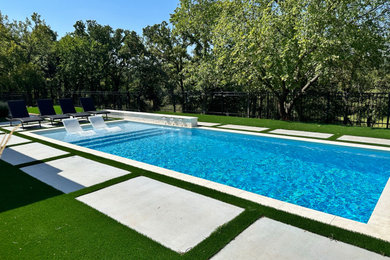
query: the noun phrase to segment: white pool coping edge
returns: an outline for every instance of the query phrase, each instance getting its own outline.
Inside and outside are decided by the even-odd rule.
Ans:
[[[390,242],[390,213],[387,218],[380,216],[377,219],[374,214],[385,211],[390,212],[390,208],[375,208],[367,224],[355,221],[326,213],[286,202],[264,196],[197,177],[171,170],[118,156],[87,148],[35,134],[36,132],[51,131],[55,129],[41,129],[28,132],[21,132],[20,134],[35,138],[44,141],[90,154],[120,162],[131,166],[150,171],[177,179],[199,185],[231,195],[280,210],[328,224],[343,228],[352,231],[364,234]],[[200,129],[225,132],[267,137],[327,144],[368,149],[390,151],[390,148],[367,145],[348,143],[343,143],[335,141],[321,140],[298,137],[276,135],[261,133],[255,133],[243,131],[205,127],[198,127]],[[390,201],[390,178],[378,201],[377,206],[380,200],[386,201]],[[107,123],[125,121],[132,121],[130,120],[118,120]],[[370,221],[375,217],[376,219],[375,224]]]

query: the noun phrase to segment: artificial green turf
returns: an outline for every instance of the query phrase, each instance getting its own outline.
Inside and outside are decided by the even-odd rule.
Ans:
[[[19,169],[1,160],[0,161],[0,213],[11,209],[20,207],[26,205],[55,196],[62,194],[63,193],[43,183],[19,170]]]
[[[29,107],[27,108],[29,113],[35,114],[39,114],[40,113],[38,107]],[[54,105],[54,109],[57,114],[62,114],[62,111],[59,105]],[[75,107],[76,112],[83,112],[83,109],[80,107]]]
[[[288,213],[264,206],[230,195],[155,173],[140,169],[115,161],[60,146],[15,133],[15,134],[31,140],[46,144],[65,151],[132,172],[131,174],[66,195],[48,196],[46,200],[32,200],[18,205],[19,198],[23,200],[23,191],[15,192],[18,181],[13,174],[17,173],[28,178],[26,187],[46,187],[43,189],[53,189],[21,172],[15,167],[2,163],[0,169],[7,169],[8,175],[0,175],[0,183],[8,176],[14,176],[8,181],[15,184],[13,188],[3,189],[1,184],[0,198],[5,192],[19,194],[13,201],[4,200],[5,205],[15,209],[0,213],[0,230],[5,231],[0,233],[0,258],[13,259],[27,258],[32,259],[49,258],[90,259],[100,258],[133,259],[174,259],[178,258],[193,259],[209,259],[246,228],[260,217],[264,216],[328,237],[342,241],[383,254],[390,255],[390,243],[321,223]],[[244,208],[244,212],[230,222],[216,230],[211,236],[182,256],[168,249],[146,237],[118,223],[112,219],[74,199],[77,197],[140,175],[144,176],[195,192]]]
[[[376,128],[366,127],[348,126],[329,124],[306,123],[298,122],[277,120],[265,119],[252,118],[238,117],[226,116],[210,115],[198,114],[178,113],[160,112],[158,113],[192,116],[198,117],[198,121],[203,122],[211,122],[225,124],[231,124],[251,126],[266,127],[272,130],[281,128],[282,129],[309,131],[317,132],[330,133],[335,134],[328,140],[335,140],[342,135],[351,135],[372,137],[379,138],[386,138],[390,139],[390,129]]]

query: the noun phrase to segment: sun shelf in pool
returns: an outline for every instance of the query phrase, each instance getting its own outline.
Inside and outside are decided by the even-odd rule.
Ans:
[[[128,122],[118,122],[109,125],[121,127],[122,131],[118,133],[99,133],[95,136],[69,139],[63,130],[53,130],[43,131],[39,133],[44,136],[67,142],[180,172],[302,206],[354,220],[367,223],[390,176],[390,153],[381,151],[283,139],[238,134],[200,129],[188,129]],[[91,127],[82,127],[87,131]]]

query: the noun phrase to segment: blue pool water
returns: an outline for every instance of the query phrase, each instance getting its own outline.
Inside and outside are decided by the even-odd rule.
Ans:
[[[146,163],[177,171],[291,203],[354,220],[367,223],[384,188],[390,176],[390,153],[374,150],[362,149],[316,143],[229,133],[200,129],[188,129],[128,122],[111,123],[120,127],[123,131],[113,134],[99,133],[95,136],[82,138],[66,135],[65,130],[50,130],[40,133],[41,135]],[[87,130],[89,127],[82,127]]]

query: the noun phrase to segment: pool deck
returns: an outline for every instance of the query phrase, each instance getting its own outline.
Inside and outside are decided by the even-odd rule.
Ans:
[[[368,251],[310,233],[298,228],[264,218],[261,218],[249,227],[216,255],[213,259],[233,259],[241,255],[240,259],[253,259],[253,253],[261,254],[265,257],[280,259],[313,259],[308,256],[320,259],[345,259],[349,258],[358,259],[382,259],[385,258]],[[214,182],[159,167],[52,139],[35,134],[37,131],[21,131],[20,134],[38,139],[97,156],[117,161],[129,165],[202,186],[300,216],[374,237],[390,242],[390,178],[367,224],[362,223],[263,196]],[[59,156],[66,156],[67,153],[39,143],[32,143],[27,139],[18,136],[14,136],[9,148],[6,149],[3,159],[15,165],[33,162],[39,160],[49,159],[48,162],[34,164],[21,169],[27,173],[56,188],[65,192],[70,192],[129,173],[116,169],[104,170],[94,176],[93,171],[81,180],[74,173],[82,165],[87,168],[98,169],[105,165],[80,157],[75,160],[74,156],[58,159],[54,157]],[[173,240],[179,233],[166,234],[171,227],[170,222],[175,223],[172,218],[175,214],[167,216],[165,230],[158,232],[154,232],[157,227],[154,221],[142,225],[137,228],[127,220],[121,221],[123,215],[116,216],[97,202],[102,200],[97,198],[93,192],[78,199],[124,224],[178,252],[185,252],[207,237],[213,230],[238,214],[240,212],[221,204],[221,210],[228,209],[231,218],[220,220],[205,220],[204,226],[209,226],[203,235],[196,237],[183,238],[183,244],[178,243]],[[249,130],[245,131],[203,126],[202,129],[227,132],[313,142],[386,151],[390,151],[390,148],[300,137],[277,135],[266,133],[247,132],[251,131],[263,131],[258,129]],[[156,201],[162,193],[170,194],[171,187],[162,186],[161,193],[157,192],[155,197],[145,200],[146,205]],[[172,205],[183,202],[168,202],[165,195],[161,205],[157,203],[156,207],[165,205],[168,213],[173,210]],[[201,195],[185,191],[184,194],[195,201],[202,200]],[[117,212],[124,206],[110,202],[106,205],[114,205],[113,212]],[[331,258],[326,258],[324,254],[319,255],[324,245]],[[260,232],[264,232],[264,236],[254,236],[253,231]],[[189,214],[203,214],[202,210],[193,213],[189,207]],[[114,188],[110,190],[117,197],[118,190]],[[113,172],[117,172],[108,176],[104,176],[104,172]],[[277,252],[286,252],[286,256],[279,256]],[[288,245],[286,251],[286,241],[296,241]],[[160,185],[146,181],[146,185]],[[152,212],[145,212],[146,215],[157,214]],[[191,220],[182,226],[191,225]],[[302,252],[307,252],[306,257],[302,257]],[[280,239],[281,233],[285,234],[284,238]],[[312,241],[312,243],[302,243],[302,241]],[[129,210],[134,212],[143,208]],[[190,217],[182,217],[187,221]],[[43,176],[37,176],[38,172]]]

